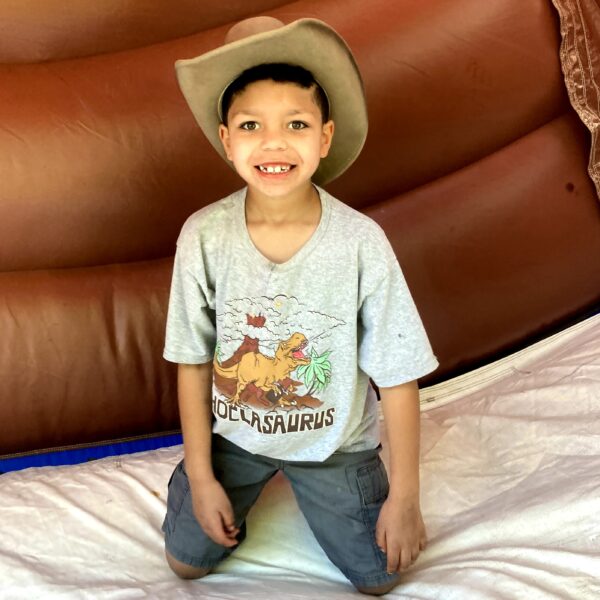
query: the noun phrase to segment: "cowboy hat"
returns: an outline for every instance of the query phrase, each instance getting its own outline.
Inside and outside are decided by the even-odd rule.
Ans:
[[[330,115],[335,123],[335,134],[328,156],[322,159],[313,179],[315,183],[322,185],[336,178],[348,168],[360,153],[366,137],[368,121],[363,83],[355,61],[346,43],[334,30],[322,21],[307,18],[297,20],[287,25],[272,17],[255,17],[236,24],[229,32],[224,45],[195,58],[176,61],[175,66],[179,85],[188,104],[201,129],[215,149],[227,161],[218,131],[220,123],[220,103],[224,90],[245,70],[264,63],[285,63],[302,67],[310,72],[326,94],[330,107]]]

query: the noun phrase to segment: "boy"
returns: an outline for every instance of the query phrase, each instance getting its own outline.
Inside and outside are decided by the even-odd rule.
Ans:
[[[228,43],[212,52],[177,64],[180,87],[206,136],[248,186],[190,216],[179,236],[170,301],[164,358],[178,363],[178,392],[184,443],[184,459],[175,470],[169,484],[168,509],[164,524],[167,561],[175,573],[184,579],[205,576],[245,538],[245,517],[267,481],[281,468],[287,476],[306,519],[325,552],[360,592],[379,596],[398,583],[399,571],[411,565],[427,542],[419,505],[419,407],[416,380],[438,366],[393,252],[379,226],[315,186],[337,177],[357,157],[366,136],[366,110],[361,79],[349,49],[338,35],[322,22],[305,18],[286,26],[273,19],[262,17],[243,21],[230,31]],[[390,447],[390,484],[380,459],[376,402],[366,396],[369,376],[380,388]]]

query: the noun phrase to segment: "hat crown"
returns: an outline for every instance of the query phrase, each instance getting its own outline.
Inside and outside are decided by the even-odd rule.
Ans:
[[[278,29],[285,26],[283,22],[273,17],[267,16],[255,16],[243,20],[233,25],[228,31],[225,37],[224,43],[227,44],[255,35]]]

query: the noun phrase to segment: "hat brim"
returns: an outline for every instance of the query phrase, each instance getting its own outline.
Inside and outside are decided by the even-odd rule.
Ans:
[[[364,90],[359,71],[351,52],[342,38],[324,22],[314,19],[301,19],[282,27],[235,41],[192,59],[178,60],[175,64],[178,81],[184,96],[198,124],[214,148],[227,161],[218,133],[220,122],[218,108],[221,96],[225,88],[245,70],[260,64],[277,62],[297,65],[309,70],[325,91],[330,103],[330,115],[335,123],[334,139],[327,157],[323,158],[313,177],[314,182],[320,185],[328,183],[344,172],[358,156],[366,138],[368,123]]]

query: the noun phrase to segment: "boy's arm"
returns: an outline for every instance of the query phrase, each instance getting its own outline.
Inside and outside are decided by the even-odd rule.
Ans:
[[[387,555],[387,569],[390,573],[408,568],[426,546],[426,532],[420,509],[419,461],[420,433],[420,413],[418,387],[415,380],[401,385],[387,388],[380,388],[381,399],[388,441],[390,461],[389,468],[390,490],[389,495],[381,510],[377,525],[377,543]]]
[[[195,516],[208,536],[216,542],[224,546],[230,547],[237,544],[236,537],[239,531],[235,526],[231,504],[222,486],[216,479],[212,468],[211,451],[212,411],[211,406],[212,384],[212,362],[196,365],[178,364],[178,396],[180,416],[183,435],[185,469],[189,479]]]

